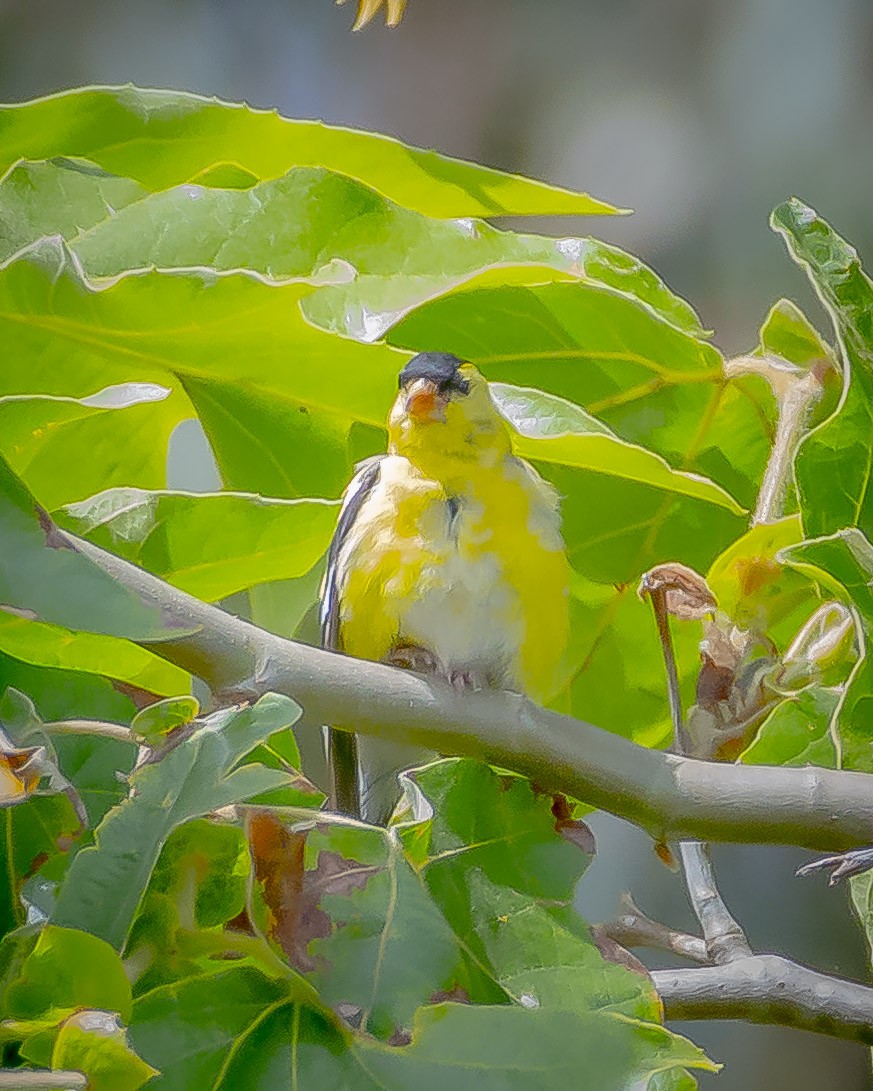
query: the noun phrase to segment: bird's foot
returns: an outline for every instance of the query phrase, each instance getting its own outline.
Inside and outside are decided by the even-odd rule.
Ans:
[[[451,669],[445,672],[446,679],[455,691],[459,693],[480,691],[486,687],[486,680],[480,675],[473,671],[458,669]]]
[[[819,871],[829,871],[828,885],[832,887],[838,884],[841,880],[860,874],[873,868],[873,847],[853,850],[840,854],[821,858],[803,866],[797,869],[796,875],[803,877]]]
[[[434,674],[443,672],[442,665],[436,656],[427,649],[416,645],[401,645],[394,648],[384,659],[385,664],[394,666],[420,674]]]

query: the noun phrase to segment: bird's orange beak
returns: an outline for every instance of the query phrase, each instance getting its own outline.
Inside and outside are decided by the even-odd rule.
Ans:
[[[406,395],[405,406],[406,413],[417,421],[438,420],[438,412],[442,407],[443,402],[434,383],[426,379],[418,379],[412,385]]]

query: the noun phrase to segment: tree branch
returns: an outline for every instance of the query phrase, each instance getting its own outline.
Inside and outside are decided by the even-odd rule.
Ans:
[[[673,1020],[731,1019],[791,1027],[873,1045],[873,988],[820,973],[777,955],[762,954],[735,959],[724,965],[686,969],[653,971],[651,977],[664,1004],[666,1018]]]
[[[86,1088],[88,1083],[87,1077],[82,1072],[53,1070],[17,1069],[0,1073],[0,1089],[9,1089],[9,1091],[25,1091],[25,1089],[41,1089],[45,1091],[75,1091]]]
[[[650,918],[639,909],[629,892],[625,891],[619,896],[619,914],[612,920],[592,927],[625,948],[642,947],[669,952],[703,965],[709,965],[710,961],[705,941],[700,937],[680,932]]]
[[[707,846],[700,840],[680,842],[679,852],[690,902],[701,927],[710,961],[719,964],[738,958],[750,956],[752,952],[742,928],[729,911],[717,886]],[[670,627],[667,597],[665,587],[644,577],[641,586],[648,589],[657,626],[664,661],[669,705],[674,733],[674,749],[681,754],[687,752],[687,734],[684,726],[677,668]]]
[[[811,767],[797,768],[717,764],[651,750],[574,718],[540,708],[519,695],[502,692],[457,693],[447,684],[388,666],[354,659],[280,638],[198,600],[89,543],[59,531],[67,547],[78,550],[173,621],[198,629],[191,635],[143,645],[165,659],[198,675],[218,694],[254,697],[271,690],[293,696],[311,720],[402,742],[412,742],[446,754],[473,756],[522,773],[547,790],[560,791],[636,823],[658,841],[692,839],[789,844],[825,851],[840,851],[868,843],[873,825],[873,775]]]

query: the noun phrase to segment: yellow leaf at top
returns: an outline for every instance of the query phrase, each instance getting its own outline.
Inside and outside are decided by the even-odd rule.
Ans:
[[[356,31],[361,29],[369,23],[379,12],[381,8],[385,6],[385,22],[388,27],[395,27],[400,23],[406,6],[406,0],[358,0],[358,12],[355,23],[352,29]],[[335,0],[338,5],[344,4],[346,0]]]

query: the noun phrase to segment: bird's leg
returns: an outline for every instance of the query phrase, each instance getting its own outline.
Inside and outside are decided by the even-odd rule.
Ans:
[[[394,666],[420,674],[441,674],[445,672],[440,661],[431,651],[417,645],[405,644],[394,647],[383,660],[388,665]]]

